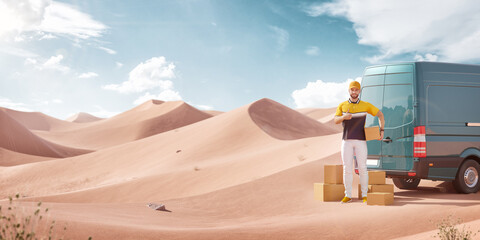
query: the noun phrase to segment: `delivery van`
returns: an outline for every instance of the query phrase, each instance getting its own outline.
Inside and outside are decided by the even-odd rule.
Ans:
[[[405,189],[414,189],[418,186],[421,179],[451,181],[458,192],[463,193],[476,193],[480,188],[480,65],[457,64],[436,62],[412,62],[407,63],[370,66],[365,69],[362,80],[361,100],[369,102],[377,107],[384,113],[386,124],[384,128],[384,139],[380,141],[367,141],[368,153],[367,166],[369,170],[384,170],[398,188]],[[368,115],[365,127],[379,126],[378,118]]]

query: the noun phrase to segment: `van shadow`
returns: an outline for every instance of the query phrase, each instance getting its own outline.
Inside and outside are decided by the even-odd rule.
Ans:
[[[456,192],[453,187],[451,183],[445,182],[436,186],[420,186],[414,190],[405,190],[395,189],[394,198],[394,202],[393,206],[414,205],[426,205],[461,206],[465,207],[469,206],[478,205],[480,202],[480,192],[469,194],[461,194]]]

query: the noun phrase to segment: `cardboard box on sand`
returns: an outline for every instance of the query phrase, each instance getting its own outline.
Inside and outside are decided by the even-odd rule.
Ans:
[[[394,188],[393,184],[386,184],[386,173],[383,171],[369,171],[368,174],[369,178],[368,183],[369,183],[368,187],[367,198],[367,205],[389,205],[393,204],[394,196]],[[358,198],[361,199],[362,197],[361,189],[361,185],[359,183],[358,188]]]
[[[314,183],[314,196],[316,200],[325,201],[340,201],[344,197],[344,193],[345,189],[343,183],[343,165],[324,165],[324,183]]]
[[[314,199],[322,201],[340,201],[344,196],[345,189],[343,183],[343,165],[324,165],[324,183],[314,183]],[[369,182],[367,196],[367,205],[389,205],[393,204],[394,194],[394,188],[392,184],[386,184],[386,175],[384,171],[369,171]],[[361,186],[359,183],[358,188],[358,199],[362,198]]]

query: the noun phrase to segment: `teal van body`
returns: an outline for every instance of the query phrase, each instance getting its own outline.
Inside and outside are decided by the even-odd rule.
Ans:
[[[461,193],[477,192],[480,188],[479,174],[480,167],[480,65],[473,65],[431,62],[412,62],[410,63],[390,64],[367,67],[362,78],[362,89],[360,99],[371,103],[379,108],[384,114],[386,123],[383,141],[367,141],[368,155],[367,165],[369,169],[385,170],[388,177],[394,178],[394,182],[397,187],[409,189],[416,187],[421,179],[453,181],[456,189]],[[368,116],[366,120],[366,127],[379,125],[378,118]]]

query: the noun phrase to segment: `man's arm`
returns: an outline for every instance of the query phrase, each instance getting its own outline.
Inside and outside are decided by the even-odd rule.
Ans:
[[[348,113],[350,112],[348,110],[347,113],[346,113],[341,116],[334,116],[334,122],[335,124],[339,124],[343,122],[345,120],[350,120],[352,118],[352,114]]]
[[[376,116],[379,118],[380,126],[380,138],[377,140],[382,140],[384,136],[384,131],[381,130],[383,130],[385,126],[385,122],[383,113],[380,111],[379,110]]]

